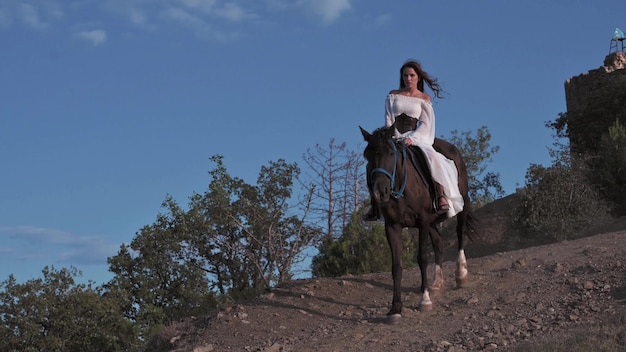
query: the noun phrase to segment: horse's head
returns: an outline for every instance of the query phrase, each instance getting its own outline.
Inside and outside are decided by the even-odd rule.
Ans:
[[[370,195],[380,203],[384,203],[388,201],[392,195],[398,197],[394,192],[394,184],[398,180],[403,178],[403,175],[396,175],[398,165],[399,151],[393,138],[395,126],[385,128],[379,128],[370,134],[360,126],[361,132],[367,145],[364,151],[364,156],[367,161],[367,165],[366,170]]]

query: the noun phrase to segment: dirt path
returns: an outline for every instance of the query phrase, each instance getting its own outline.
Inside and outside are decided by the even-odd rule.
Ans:
[[[589,237],[578,240],[502,253],[469,260],[470,285],[462,289],[454,289],[454,262],[444,262],[445,291],[432,297],[435,308],[429,312],[421,312],[414,309],[419,299],[419,272],[415,270],[405,271],[403,282],[405,306],[401,325],[392,326],[385,324],[385,315],[389,308],[392,290],[390,273],[384,273],[328,279],[299,280],[251,302],[227,307],[208,317],[194,319],[165,328],[152,347],[161,351],[342,351],[439,351],[506,350],[525,341],[554,336],[569,336],[578,329],[586,329],[626,309],[626,232],[621,231]]]

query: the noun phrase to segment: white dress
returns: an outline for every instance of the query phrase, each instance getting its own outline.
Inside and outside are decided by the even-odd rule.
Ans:
[[[459,190],[458,183],[458,172],[454,162],[435,150],[433,147],[435,136],[435,117],[431,102],[422,98],[413,97],[392,93],[387,96],[385,104],[385,123],[387,128],[395,122],[395,117],[403,113],[414,118],[418,119],[417,128],[402,134],[396,130],[395,135],[395,139],[403,139],[407,138],[411,140],[413,145],[419,146],[423,150],[429,165],[432,176],[435,181],[443,186],[446,198],[448,201],[450,210],[447,212],[447,216],[451,217],[455,215],[463,209],[464,202]]]

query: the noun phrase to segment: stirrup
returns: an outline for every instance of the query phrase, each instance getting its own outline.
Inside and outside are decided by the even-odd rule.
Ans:
[[[450,209],[449,203],[443,204],[442,206],[441,201],[442,198],[447,200],[444,195],[440,195],[435,197],[434,204],[434,208],[436,213],[439,214],[443,214],[447,213]]]

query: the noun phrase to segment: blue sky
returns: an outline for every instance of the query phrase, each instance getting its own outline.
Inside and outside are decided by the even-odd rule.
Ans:
[[[466,131],[488,126],[493,144],[501,147],[489,169],[499,172],[507,194],[523,183],[525,171],[531,163],[548,164],[552,133],[543,125],[565,111],[564,82],[569,78],[602,66],[615,27],[626,29],[626,1],[535,0],[523,1],[494,1],[252,0],[0,0],[0,281],[13,273],[20,282],[40,275],[43,266],[78,267],[86,278],[101,282],[110,278],[105,258],[116,254],[121,243],[129,243],[140,228],[153,222],[167,194],[184,206],[192,192],[204,192],[209,181],[210,156],[221,153],[230,174],[255,184],[260,167],[280,158],[303,165],[302,155],[317,144],[326,145],[332,137],[356,150],[362,146],[358,125],[370,130],[383,125],[384,99],[388,91],[397,87],[399,66],[408,58],[417,58],[428,72],[437,77],[448,95],[435,103],[438,136],[446,136],[453,130]]]

